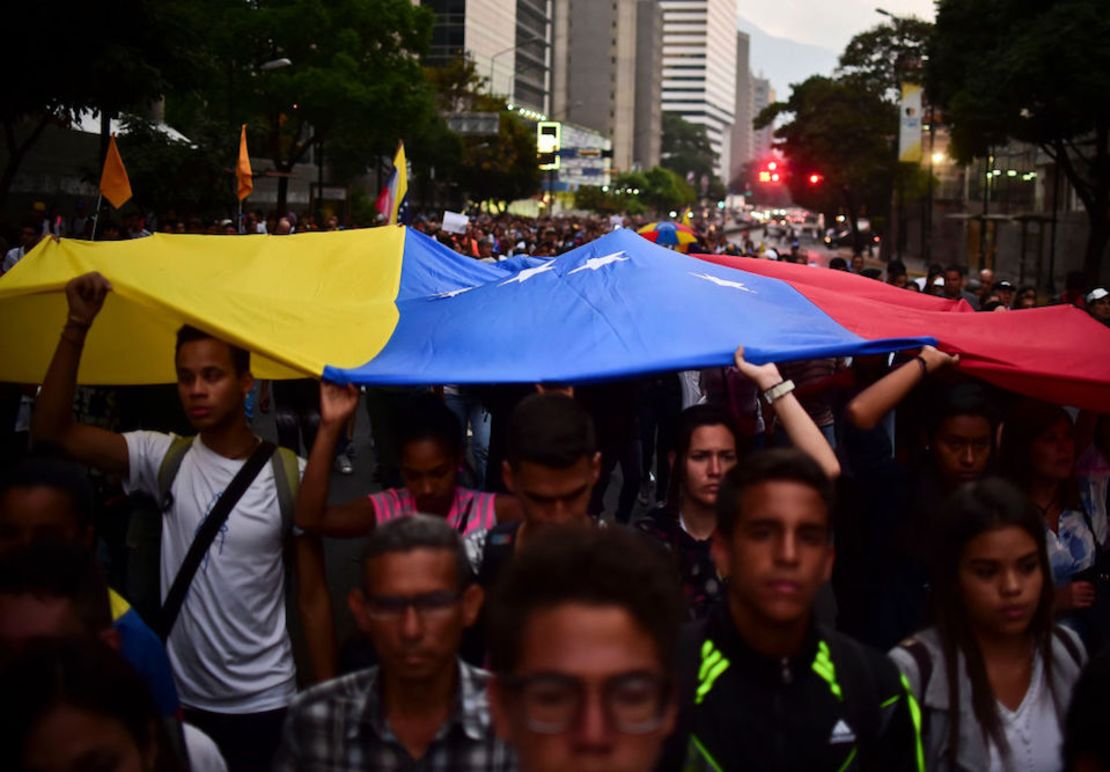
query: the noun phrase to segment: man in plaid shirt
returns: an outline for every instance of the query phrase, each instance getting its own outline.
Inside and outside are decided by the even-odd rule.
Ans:
[[[388,522],[373,531],[367,544],[364,566],[364,591],[353,590],[349,600],[356,623],[371,640],[382,664],[320,685],[302,694],[291,706],[274,770],[385,771],[396,770],[515,771],[515,754],[493,733],[486,694],[488,674],[463,662],[456,656],[464,629],[476,620],[482,601],[482,590],[471,581],[470,569],[457,532],[441,518],[417,515]]]

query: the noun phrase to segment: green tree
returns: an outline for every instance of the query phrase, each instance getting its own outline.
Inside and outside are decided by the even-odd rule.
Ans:
[[[500,114],[499,132],[496,138],[467,137],[465,159],[462,166],[460,184],[476,201],[494,201],[503,208],[508,202],[532,196],[539,186],[542,174],[537,162],[535,129],[510,112]]]
[[[662,118],[662,139],[661,150],[663,166],[677,173],[685,180],[692,173],[696,182],[704,175],[714,178],[718,157],[711,144],[705,126],[688,122],[678,113],[664,112]]]
[[[252,152],[269,158],[278,174],[287,174],[321,141],[345,162],[367,167],[382,156],[391,156],[398,139],[427,124],[435,110],[432,91],[417,61],[431,37],[432,12],[407,0],[257,0],[251,3],[197,0],[208,16],[207,61],[212,76],[199,103],[206,114],[225,119],[229,129],[247,122]],[[286,209],[288,177],[278,179],[278,209]],[[261,72],[259,64],[286,57],[292,65]]]
[[[663,166],[657,166],[647,171],[644,175],[646,187],[641,190],[641,197],[646,204],[662,216],[664,212],[679,209],[697,203],[697,195],[694,189],[684,179],[671,169]]]
[[[883,212],[889,204],[891,186],[897,165],[892,144],[898,125],[897,108],[875,92],[851,80],[814,76],[794,86],[789,100],[770,105],[758,115],[754,126],[758,129],[771,125],[782,116],[788,118],[774,133],[788,162],[785,179],[795,204],[831,215],[843,208],[849,217],[857,250],[862,247],[857,221],[861,212]],[[815,173],[822,176],[821,184],[811,185],[808,178]]]
[[[954,152],[961,161],[990,154],[990,148],[1013,139],[1038,146],[1054,160],[1084,206],[1090,223],[1083,268],[1090,280],[1096,278],[1110,239],[1110,104],[1105,97],[1110,91],[1110,18],[1104,0],[1057,0],[1051,3],[1022,0],[940,0],[935,31],[930,43],[926,85],[933,101],[943,108],[946,123],[950,126]]]
[[[509,201],[532,196],[539,186],[542,172],[538,168],[535,133],[533,127],[508,110],[504,99],[484,93],[484,79],[478,74],[473,59],[458,58],[442,67],[426,69],[427,75],[436,95],[437,108],[443,115],[462,112],[494,112],[500,114],[498,135],[459,137],[448,132],[451,138],[443,138],[437,148],[442,160],[437,168],[444,168],[457,181],[460,189],[476,201],[493,201],[502,207]]]
[[[136,204],[142,209],[163,212],[171,210],[226,214],[235,203],[235,179],[231,169],[238,149],[220,125],[211,123],[196,127],[188,143],[169,138],[148,120],[128,116],[123,123],[125,130],[118,138],[120,153],[124,157]],[[99,177],[100,169],[89,167],[86,174],[94,183]]]
[[[839,58],[837,77],[853,80],[890,103],[898,101],[901,83],[906,81],[921,84],[928,42],[933,29],[932,23],[916,18],[896,17],[889,22],[880,24],[853,37]]]
[[[120,0],[110,3],[67,3],[62,11],[53,3],[18,2],[5,8],[5,43],[0,48],[0,69],[9,74],[0,105],[0,121],[3,125],[5,151],[0,179],[0,209],[22,162],[49,124],[68,125],[82,111],[100,110],[105,133],[102,144],[106,147],[107,118],[123,110],[144,109],[169,91],[189,87],[201,78],[192,53],[200,47],[199,19],[184,0]]]

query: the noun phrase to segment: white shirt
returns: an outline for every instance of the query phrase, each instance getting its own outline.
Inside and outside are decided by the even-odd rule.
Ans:
[[[23,246],[19,246],[11,249],[7,252],[0,267],[0,275],[9,272],[25,255],[25,250]]]
[[[190,772],[228,772],[227,764],[215,742],[207,735],[195,727],[187,723],[182,723],[183,737],[190,768]]]
[[[1033,671],[1028,690],[1017,710],[1012,711],[997,702],[997,708],[1009,751],[1008,756],[1002,756],[993,742],[989,743],[990,772],[1051,772],[1062,768],[1061,748],[1062,738],[1060,722],[1050,689],[1046,686],[1040,653],[1034,657]]]
[[[286,628],[282,521],[272,466],[266,463],[236,505],[196,573],[166,647],[181,700],[185,706],[221,713],[253,713],[283,708],[292,701],[296,690],[292,650]],[[198,436],[184,457],[171,489],[172,505],[163,522],[161,548],[161,588],[163,601],[203,520],[246,460],[225,458],[206,448]],[[129,455],[128,491],[140,490],[158,497],[157,477],[160,464],[172,441],[172,435],[141,431],[125,434]]]

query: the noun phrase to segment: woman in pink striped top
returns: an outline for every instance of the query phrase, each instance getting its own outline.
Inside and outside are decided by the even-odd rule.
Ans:
[[[491,528],[498,523],[521,519],[519,507],[514,497],[466,489],[458,484],[458,475],[463,462],[462,430],[456,417],[435,394],[425,394],[414,399],[401,423],[400,471],[404,487],[387,489],[343,504],[327,506],[310,521],[309,528],[302,524],[302,513],[298,513],[298,525],[308,530],[332,537],[354,537],[366,535],[376,524],[418,513],[442,516],[463,536],[472,532]],[[330,412],[328,403],[334,398],[340,411],[346,411],[351,400],[357,407],[357,391],[353,396],[327,383],[322,391],[322,413]]]

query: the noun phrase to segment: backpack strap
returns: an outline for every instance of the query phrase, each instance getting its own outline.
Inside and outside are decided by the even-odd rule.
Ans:
[[[251,485],[261,469],[274,453],[274,444],[263,440],[231,480],[201,524],[186,554],[168,591],[155,629],[163,641],[167,640],[173,628],[193,579],[212,543],[242,496]]]
[[[172,487],[186,454],[192,446],[195,438],[191,436],[174,436],[169,447],[164,455],[158,471],[157,479],[158,489],[158,504],[164,514],[172,504]]]
[[[932,656],[927,646],[915,637],[902,642],[898,646],[909,653],[913,659],[917,668],[920,693],[919,704],[924,707],[926,693],[930,683],[934,668]],[[922,738],[928,736],[929,728],[929,722],[932,711],[921,709],[921,721],[920,734]]]
[[[477,580],[480,586],[487,589],[493,585],[500,574],[503,567],[512,557],[516,539],[521,522],[511,522],[498,525],[490,529],[483,549]]]
[[[923,642],[915,638],[911,638],[898,645],[910,654],[914,661],[918,671],[918,678],[920,685],[920,692],[923,700],[928,688],[931,679],[933,668],[933,662],[929,651]]]
[[[281,516],[283,534],[287,535],[292,532],[295,504],[300,482],[300,471],[298,458],[292,450],[284,447],[278,447],[271,458],[271,464]]]
[[[1058,624],[1053,627],[1053,637],[1060,642],[1078,668],[1083,669],[1083,656],[1074,638]]]

